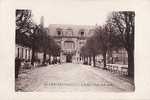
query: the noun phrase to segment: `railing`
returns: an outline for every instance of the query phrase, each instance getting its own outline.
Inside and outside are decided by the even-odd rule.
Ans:
[[[128,75],[128,65],[124,65],[116,64],[107,64],[106,69],[107,67],[108,71],[112,72],[116,72],[120,74],[127,75]]]

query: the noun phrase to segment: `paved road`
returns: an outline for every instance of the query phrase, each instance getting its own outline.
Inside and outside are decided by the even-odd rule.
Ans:
[[[46,67],[43,67],[35,69],[28,73],[27,78],[28,76],[28,80],[21,81],[20,84],[26,84],[24,85],[25,87],[21,90],[25,91],[29,91],[46,92],[54,92],[52,91],[61,92],[76,92],[83,91],[87,92],[92,91],[107,91],[112,92],[129,91],[133,91],[134,87],[134,86],[129,83],[119,79],[113,76],[107,72],[102,70],[98,70],[90,66],[78,64],[66,63],[68,64],[54,65],[50,65]]]

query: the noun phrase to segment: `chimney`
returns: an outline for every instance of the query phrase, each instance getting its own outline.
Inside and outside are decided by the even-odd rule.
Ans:
[[[41,26],[44,27],[44,16],[41,16],[40,23]]]

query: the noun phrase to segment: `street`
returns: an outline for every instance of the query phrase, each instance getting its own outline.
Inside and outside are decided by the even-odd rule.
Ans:
[[[16,89],[17,91],[34,92],[32,91],[41,92],[88,92],[92,91],[103,92],[119,92],[134,91],[134,85],[127,81],[122,78],[119,78],[107,71],[101,69],[86,65],[69,63],[63,63],[65,64],[55,65],[49,65],[45,67],[41,67],[33,69],[27,72],[23,73],[20,74],[19,77],[16,82]]]

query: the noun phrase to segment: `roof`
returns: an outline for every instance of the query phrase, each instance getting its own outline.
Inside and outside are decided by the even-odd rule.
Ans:
[[[49,35],[55,36],[56,34],[57,36],[57,31],[55,30],[59,29],[66,30],[70,29],[68,30],[73,30],[73,35],[76,36],[77,36],[80,31],[81,30],[85,30],[85,33],[87,36],[90,30],[95,28],[94,24],[93,26],[91,25],[79,25],[65,24],[50,24],[48,28],[49,30]]]

